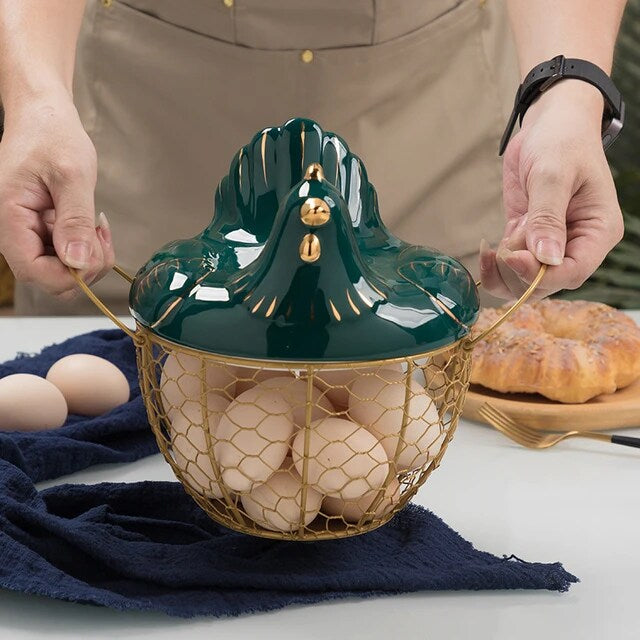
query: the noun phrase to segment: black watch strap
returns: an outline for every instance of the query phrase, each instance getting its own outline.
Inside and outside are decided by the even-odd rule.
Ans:
[[[516,95],[513,109],[505,130],[500,144],[499,155],[503,154],[518,120],[521,122],[528,108],[539,95],[561,79],[580,79],[593,85],[603,94],[605,104],[602,133],[603,146],[607,148],[616,138],[623,126],[625,106],[621,95],[612,80],[600,67],[586,60],[569,58],[559,55],[534,67],[527,75],[518,89]]]

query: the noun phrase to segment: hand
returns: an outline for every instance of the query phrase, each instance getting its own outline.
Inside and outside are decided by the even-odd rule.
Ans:
[[[550,265],[535,294],[539,299],[562,289],[577,289],[596,270],[607,254],[623,237],[623,222],[611,174],[604,153],[600,137],[603,100],[598,90],[580,80],[563,80],[543,94],[527,111],[521,129],[509,144],[504,157],[503,174],[503,195],[506,218],[504,234],[496,252],[483,242],[480,253],[481,282],[492,294],[505,298],[518,297],[536,276],[542,263]]]
[[[4,136],[0,144],[0,251],[5,257],[17,280],[36,284],[49,293],[67,299],[75,296],[76,284],[66,266],[79,269],[82,277],[88,283],[102,276],[113,266],[115,258],[106,217],[102,213],[96,226],[94,203],[94,192],[96,180],[96,151],[82,126],[69,94],[51,92],[46,99],[24,100],[21,107],[6,112]]]

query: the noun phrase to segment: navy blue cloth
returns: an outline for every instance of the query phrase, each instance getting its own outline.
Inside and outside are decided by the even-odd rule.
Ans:
[[[542,589],[565,591],[576,579],[557,564],[526,563],[513,558],[501,558],[477,550],[431,512],[411,504],[385,526],[359,537],[313,543],[298,543],[256,538],[231,531],[211,521],[175,482],[145,482],[129,484],[61,485],[38,493],[27,476],[11,465],[0,461],[0,550],[0,587],[82,603],[91,603],[119,609],[155,610],[179,617],[236,615],[347,597],[367,597],[425,590]]]
[[[94,485],[61,485],[39,492],[33,482],[56,477],[99,463],[130,461],[157,451],[140,399],[133,344],[121,331],[98,331],[46,349],[38,356],[20,358],[0,366],[0,377],[21,371],[44,375],[54,361],[70,353],[84,352],[104,356],[123,370],[132,385],[131,401],[107,415],[92,419],[71,416],[65,426],[52,431],[28,434],[13,432],[0,433],[0,588],[125,610],[153,610],[180,617],[236,615],[347,597],[368,597],[424,590],[539,589],[564,591],[577,579],[557,564],[526,563],[512,556],[500,558],[477,550],[431,512],[411,504],[385,526],[359,537],[313,543],[298,543],[261,539],[230,531],[209,519],[177,482],[106,483]]]
[[[24,355],[0,365],[0,378],[16,373],[28,373],[45,376],[51,366],[63,356],[78,353],[88,353],[105,358],[121,369],[127,378],[131,388],[130,401],[103,416],[91,418],[70,415],[64,426],[58,429],[39,432],[0,432],[0,458],[9,461],[24,471],[35,482],[56,478],[100,463],[129,462],[156,453],[158,449],[148,423],[138,383],[134,346],[130,338],[120,330],[101,330],[78,336],[44,349],[40,354],[32,356]]]

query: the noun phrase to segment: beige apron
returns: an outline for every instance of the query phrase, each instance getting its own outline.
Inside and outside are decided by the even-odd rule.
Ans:
[[[516,63],[502,0],[201,0],[91,0],[88,5],[78,50],[75,97],[83,122],[97,149],[99,168],[95,210],[104,210],[111,221],[118,262],[133,273],[157,248],[170,240],[197,234],[211,219],[214,190],[235,152],[263,127],[281,124],[292,116],[305,116],[340,134],[363,160],[378,192],[382,218],[397,235],[416,243],[428,244],[463,259],[475,254],[481,237],[496,241],[501,231],[501,164],[496,150],[517,81]],[[21,286],[15,303],[20,314],[94,313],[84,299],[72,306],[54,302],[42,294]],[[123,312],[126,308],[126,283],[110,276],[94,288],[107,302]]]

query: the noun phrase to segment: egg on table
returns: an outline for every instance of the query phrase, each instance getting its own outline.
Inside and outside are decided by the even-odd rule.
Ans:
[[[73,354],[62,358],[52,365],[47,374],[46,379],[57,387],[62,393],[66,400],[70,413],[88,416],[96,416],[104,414],[129,401],[130,393],[129,383],[120,369],[106,359],[91,354]]]
[[[370,490],[382,488],[389,470],[388,457],[383,447],[369,431],[345,419],[331,417],[315,422],[310,430],[300,430],[294,438],[292,446],[292,456],[295,467],[300,475],[304,478],[304,465],[305,439],[308,438],[307,483],[322,494],[337,496],[347,500],[361,497]]]
[[[247,494],[242,495],[241,500],[245,512],[254,522],[267,529],[271,530],[289,532],[296,530],[302,525],[306,526],[312,522],[319,512],[323,496],[311,487],[307,487],[303,515],[302,504],[303,489],[300,475],[293,469],[281,469],[275,473],[264,483],[256,486]]]
[[[173,409],[178,408],[186,401],[199,401],[203,391],[201,377],[204,365],[206,391],[233,399],[236,391],[236,382],[235,367],[206,360],[183,353],[170,353],[163,363],[160,383],[161,395],[164,408],[168,415]]]
[[[366,374],[374,376],[378,374],[382,367],[361,367],[363,368],[323,369],[319,370],[315,375],[315,383],[318,388],[322,390],[336,409],[343,410],[348,407],[350,395],[350,390],[353,383],[360,375]],[[383,368],[388,369],[402,373],[402,363],[390,363]]]
[[[35,431],[57,428],[65,423],[68,413],[67,404],[62,393],[55,385],[43,378],[32,374],[13,374],[0,379],[0,430]]]
[[[280,468],[289,451],[289,442],[294,430],[291,406],[281,394],[274,390],[254,387],[236,397],[230,404],[217,426],[214,453],[221,470],[224,483],[235,492],[242,492],[250,490],[257,484],[263,483]]]
[[[400,440],[406,397],[406,377],[404,373],[388,370],[375,377],[369,376],[361,376],[353,382],[348,414],[351,419],[364,426],[379,439],[390,460],[396,460],[397,471],[413,470],[425,465],[430,457],[430,449],[441,435],[441,425],[438,411],[432,398],[415,380],[410,380],[410,394],[407,405],[408,416],[402,442]],[[398,458],[394,458],[399,446]]]
[[[208,393],[205,410],[200,402],[190,401],[185,402],[180,409],[176,409],[172,413],[169,429],[174,460],[180,470],[185,481],[196,491],[206,496],[221,499],[224,495],[217,481],[215,472],[212,465],[210,452],[207,443],[207,431],[209,436],[209,442],[214,443],[216,430],[223,413],[230,403],[230,399],[213,393]]]
[[[292,410],[293,421],[296,427],[303,427],[306,423],[306,405],[308,385],[307,380],[288,376],[280,376],[266,379],[258,384],[255,388],[262,389],[272,389],[280,393],[290,405]],[[315,421],[332,414],[334,409],[331,403],[323,392],[313,385],[311,391],[311,422]]]
[[[364,515],[367,514],[367,519],[371,520],[379,518],[393,510],[398,503],[401,493],[401,486],[397,479],[393,478],[385,489],[382,497],[375,510],[371,510],[372,505],[377,498],[380,490],[369,491],[360,498],[352,500],[345,500],[339,497],[328,496],[324,498],[321,509],[322,513],[328,516],[341,516],[346,522],[353,523],[359,522]]]

